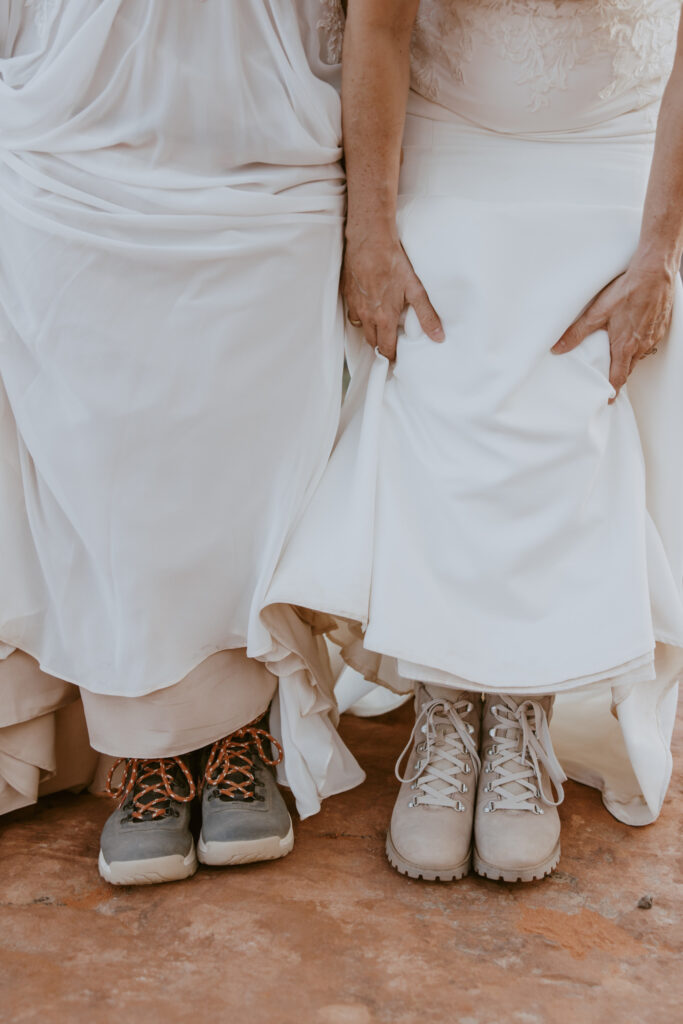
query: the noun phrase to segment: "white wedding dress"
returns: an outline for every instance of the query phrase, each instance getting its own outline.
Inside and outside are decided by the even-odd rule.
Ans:
[[[320,796],[354,784],[363,776],[332,728],[332,678],[323,641],[293,614],[279,617],[284,644],[259,617],[283,544],[323,472],[337,430],[343,361],[343,319],[338,296],[344,193],[340,156],[340,102],[324,57],[339,41],[325,26],[326,6],[318,0],[6,0],[0,6],[0,812],[35,800],[40,785],[75,785],[93,773],[93,755],[85,748],[79,686],[85,698],[142,698],[172,687],[217,654],[245,649],[282,680],[285,719],[289,693],[307,693],[307,715],[287,741],[288,773],[304,814],[317,807]],[[216,706],[193,698],[186,685],[177,708],[216,731]],[[67,750],[76,766],[59,773],[60,750]],[[154,702],[138,706],[154,732]],[[192,730],[192,746],[211,740]],[[300,733],[311,763],[297,752]],[[128,753],[111,740],[106,753]]]
[[[640,363],[614,405],[610,405],[608,335],[598,331],[572,353],[555,357],[549,349],[595,294],[626,267],[637,243],[659,102],[674,59],[679,0],[422,0],[412,47],[412,84],[405,135],[398,218],[402,242],[445,325],[446,343],[435,345],[423,334],[413,310],[408,312],[393,367],[352,332],[347,344],[352,380],[331,462],[279,565],[262,617],[273,629],[289,604],[340,644],[344,659],[371,680],[407,693],[415,679],[482,691],[559,694],[553,725],[556,749],[570,777],[600,787],[608,810],[628,824],[647,824],[659,814],[671,773],[670,741],[683,656],[683,468],[678,445],[683,432],[683,296],[677,295],[670,335],[657,354]],[[341,7],[330,0],[326,15],[341,26]]]

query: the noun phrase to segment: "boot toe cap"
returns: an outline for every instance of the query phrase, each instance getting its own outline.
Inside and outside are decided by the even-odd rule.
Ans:
[[[414,816],[409,823],[393,817],[390,833],[391,841],[396,851],[401,858],[417,868],[433,871],[449,869],[459,865],[470,856],[472,838],[471,821],[461,821],[461,815],[454,811],[445,816],[442,809],[422,808],[413,808]],[[462,818],[470,817],[463,813]]]
[[[505,811],[486,815],[484,820],[479,818],[475,827],[475,848],[478,856],[487,863],[506,871],[527,870],[545,862],[551,858],[559,843],[560,833],[560,822],[556,811],[553,807],[542,816],[536,816],[527,811]]]

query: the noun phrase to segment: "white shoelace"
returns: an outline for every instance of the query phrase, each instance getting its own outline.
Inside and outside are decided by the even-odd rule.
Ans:
[[[395,774],[399,782],[411,782],[419,793],[414,799],[414,806],[418,804],[463,809],[463,805],[457,797],[468,789],[456,776],[462,774],[472,774],[469,758],[479,771],[480,761],[476,744],[472,737],[474,729],[460,717],[472,711],[473,705],[469,700],[462,698],[452,702],[442,698],[435,698],[423,705],[414,726],[407,744],[396,763]],[[400,768],[405,756],[411,749],[419,730],[425,735],[425,740],[417,746],[417,752],[425,754],[416,761],[414,774],[409,777],[401,775]]]
[[[563,783],[567,778],[554,752],[545,711],[541,704],[532,698],[525,699],[518,704],[501,694],[489,709],[497,723],[489,732],[492,741],[485,772],[497,774],[497,779],[488,783],[484,790],[495,795],[498,799],[486,805],[485,810],[527,810],[537,813],[544,813],[536,801],[540,800],[548,806],[558,806],[564,798]],[[557,795],[556,801],[545,791],[543,783],[543,768],[547,774]],[[498,736],[498,730],[512,734]]]

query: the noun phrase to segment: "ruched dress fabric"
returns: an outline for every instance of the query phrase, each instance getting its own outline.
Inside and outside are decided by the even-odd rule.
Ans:
[[[0,607],[0,776],[0,810],[30,802],[57,767],[57,713],[83,695],[86,713],[140,698],[140,723],[148,722],[149,749],[122,749],[98,719],[98,746],[107,753],[146,756],[184,752],[153,729],[165,690],[187,726],[187,748],[220,738],[231,709],[217,706],[221,671],[241,692],[242,707],[261,712],[271,693],[225,655],[245,650],[280,681],[280,700],[273,717],[285,746],[288,779],[303,815],[318,809],[320,797],[358,783],[363,774],[335,735],[333,679],[324,643],[293,611],[279,617],[280,636],[266,628],[259,615],[281,550],[326,464],[338,424],[344,339],[338,288],[344,195],[340,158],[340,101],[322,55],[329,46],[321,0],[9,0],[0,7]],[[69,786],[86,780],[91,764],[68,778]],[[192,673],[210,666],[195,690]]]
[[[601,789],[606,807],[623,822],[646,825],[658,816],[671,775],[670,743],[683,658],[683,468],[678,441],[683,434],[683,300],[679,282],[670,334],[658,353],[641,362],[612,406],[607,333],[599,330],[569,355],[554,356],[549,349],[598,291],[625,269],[637,245],[659,103],[672,66],[681,4],[673,0],[424,0],[412,46],[413,74],[405,134],[398,217],[401,240],[443,321],[447,341],[436,345],[423,333],[412,309],[407,313],[394,366],[365,345],[358,331],[348,337],[351,384],[330,466],[286,550],[268,597],[268,622],[288,603],[308,609],[308,618],[339,643],[345,660],[372,681],[406,692],[414,679],[478,691],[558,694],[553,725],[555,746],[569,776]]]

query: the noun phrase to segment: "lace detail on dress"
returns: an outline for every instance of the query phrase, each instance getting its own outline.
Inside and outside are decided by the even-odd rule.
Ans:
[[[445,74],[462,81],[463,67],[471,57],[473,41],[478,34],[497,48],[501,56],[521,66],[518,84],[529,87],[531,109],[537,110],[548,104],[550,95],[554,90],[567,88],[571,70],[602,56],[612,56],[613,81],[600,93],[604,100],[636,88],[643,103],[658,95],[662,79],[666,77],[673,63],[680,0],[422,0],[413,40],[413,82],[417,91],[431,99],[438,99],[440,79]]]
[[[421,0],[411,44],[412,86],[426,98],[437,101],[444,76],[459,82],[463,80],[463,67],[472,59],[473,42],[478,34],[497,48],[502,57],[520,66],[518,84],[528,86],[532,111],[548,105],[551,92],[568,88],[571,71],[604,55],[612,58],[612,81],[599,93],[602,99],[614,98],[635,88],[642,105],[660,95],[662,80],[668,75],[674,59],[680,0]],[[341,60],[345,18],[342,0],[320,0],[322,11],[316,26],[326,35],[325,63],[336,64]],[[51,4],[55,0],[26,0],[27,4]]]
[[[345,18],[341,0],[320,0],[322,7],[322,13],[315,27],[324,32],[326,40],[326,48],[323,57],[324,62],[331,65],[337,64],[341,61],[342,53]]]
[[[610,7],[612,14],[611,19],[605,18],[605,24],[609,26],[611,38],[618,44],[613,61],[614,78],[612,84],[602,92],[602,99],[623,94],[634,84],[639,90],[643,99],[648,99],[653,83],[660,81],[670,73],[674,61],[681,0],[671,0],[667,3],[654,6],[646,0],[602,0],[601,5],[606,16]]]
[[[413,86],[428,99],[437,100],[439,93],[439,81],[445,69],[457,81],[462,81],[462,64],[470,58],[471,37],[466,20],[462,18],[456,4],[435,0],[422,0],[416,21],[411,44],[411,66]]]

